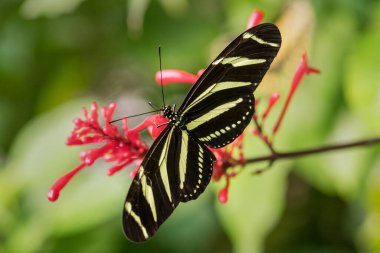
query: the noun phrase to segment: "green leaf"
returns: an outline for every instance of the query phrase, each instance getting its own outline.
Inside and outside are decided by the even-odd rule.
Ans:
[[[47,0],[25,0],[21,7],[21,12],[24,17],[33,19],[42,16],[55,17],[75,11],[78,6],[86,0],[53,0],[55,1]]]
[[[379,185],[380,177],[380,159],[377,159],[373,164],[371,171],[368,176],[367,184],[365,188],[363,201],[367,214],[362,224],[358,233],[358,245],[363,249],[362,252],[380,252],[380,235],[379,231],[380,223],[380,183]]]
[[[348,57],[345,87],[345,96],[351,108],[362,120],[366,122],[369,128],[375,132],[380,133],[379,123],[380,113],[380,73],[379,69],[380,63],[380,47],[380,35],[378,32],[379,26],[371,31],[362,35],[359,41],[353,50],[352,54]]]
[[[229,201],[224,205],[217,202],[216,207],[221,223],[232,242],[235,253],[248,253],[262,252],[265,238],[278,221],[284,208],[284,201],[287,183],[287,170],[285,164],[281,162],[272,167],[271,170],[264,173],[258,176],[253,176],[254,166],[246,166],[240,174],[231,180],[229,194]]]

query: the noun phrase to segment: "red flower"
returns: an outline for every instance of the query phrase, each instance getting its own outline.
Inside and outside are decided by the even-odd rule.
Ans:
[[[107,107],[102,107],[100,110],[104,123],[103,127],[100,126],[98,114],[98,107],[95,102],[91,104],[90,117],[88,115],[87,109],[83,108],[84,119],[79,118],[74,120],[75,126],[67,140],[66,145],[102,144],[102,147],[87,149],[80,153],[80,158],[82,162],[74,169],[57,180],[48,193],[48,197],[50,201],[55,201],[59,196],[60,192],[72,178],[76,174],[84,168],[93,164],[97,159],[102,158],[106,162],[112,162],[116,164],[108,169],[108,175],[112,175],[133,162],[138,167],[145,155],[148,149],[148,145],[141,140],[139,134],[142,130],[146,129],[150,132],[152,137],[156,138],[165,126],[158,128],[155,126],[168,121],[159,114],[147,117],[140,125],[133,129],[129,129],[128,125],[127,118],[122,119],[122,131],[118,130],[117,126],[109,123],[111,120],[116,108],[116,104],[112,103]]]

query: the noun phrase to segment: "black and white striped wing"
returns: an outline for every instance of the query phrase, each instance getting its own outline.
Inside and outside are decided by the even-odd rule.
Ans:
[[[153,144],[144,159],[126,197],[123,215],[123,225],[126,236],[131,240],[137,242],[147,241],[170,215],[180,202],[185,202],[197,198],[205,189],[211,179],[214,156],[204,144],[213,147],[221,147],[233,141],[245,128],[249,122],[254,112],[254,101],[253,92],[262,79],[280,48],[281,36],[276,26],[272,24],[263,24],[247,30],[229,45],[204,72],[185,99],[183,104],[177,112],[185,127],[170,125],[164,130]]]
[[[199,140],[209,146],[216,148],[224,146],[231,142],[242,133],[250,121],[254,112],[254,98],[253,93],[267,71],[270,65],[280,48],[281,44],[281,36],[278,29],[275,25],[267,23],[259,25],[249,29],[239,36],[229,45],[222,52],[210,65],[197,81],[185,99],[181,107],[179,108],[178,113],[185,121],[186,127],[191,134]]]
[[[212,153],[202,143],[198,143],[189,136],[187,132],[175,127],[168,126],[153,144],[143,161],[132,183],[126,198],[123,214],[123,226],[125,235],[132,241],[137,242],[142,242],[147,240],[156,232],[159,227],[170,215],[180,202],[184,202],[198,197],[205,189],[211,179],[212,171],[212,164],[215,159]]]

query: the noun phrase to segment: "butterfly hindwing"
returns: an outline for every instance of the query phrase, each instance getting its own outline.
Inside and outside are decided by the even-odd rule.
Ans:
[[[187,96],[184,102],[177,112],[186,120],[186,126],[192,134],[196,136],[202,142],[211,147],[221,147],[231,142],[239,135],[240,135],[248,124],[254,112],[254,101],[253,92],[261,81],[263,77],[277,53],[281,45],[281,36],[277,27],[272,24],[261,24],[246,31],[236,38],[210,65],[200,77]]]
[[[178,164],[178,180],[179,184],[178,186],[180,201],[183,202],[196,199],[205,190],[211,179],[213,167],[213,162],[215,158],[211,151],[203,144],[198,142],[184,130],[177,130],[178,150],[176,164]]]

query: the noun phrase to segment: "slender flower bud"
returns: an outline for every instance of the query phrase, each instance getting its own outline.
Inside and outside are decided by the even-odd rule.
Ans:
[[[194,84],[197,80],[199,76],[198,75],[194,75],[190,73],[183,71],[171,69],[167,69],[169,70],[162,70],[162,84],[164,85],[172,83],[187,83]],[[156,83],[161,84],[161,75],[159,70],[155,75],[155,79]]]
[[[218,196],[219,202],[222,204],[226,204],[228,200],[228,190],[229,188],[227,187],[225,187],[221,189]]]
[[[268,104],[267,108],[263,114],[262,117],[262,119],[266,119],[270,112],[273,107],[279,99],[280,98],[280,94],[278,93],[273,93],[270,98],[268,102]]]
[[[264,16],[264,13],[260,10],[254,10],[251,15],[248,21],[246,26],[246,30],[255,26],[259,24],[262,20]]]
[[[301,58],[301,62],[293,78],[290,90],[286,99],[284,107],[282,109],[280,116],[277,121],[272,131],[272,132],[274,136],[277,132],[281,124],[287,110],[290,102],[293,97],[293,96],[305,74],[318,74],[321,72],[317,69],[312,67],[309,67],[306,53],[304,53]]]
[[[82,163],[74,169],[63,176],[53,184],[48,193],[48,199],[51,201],[55,201],[58,199],[60,192],[72,178],[75,174],[76,174],[81,170],[86,167],[86,164]]]

